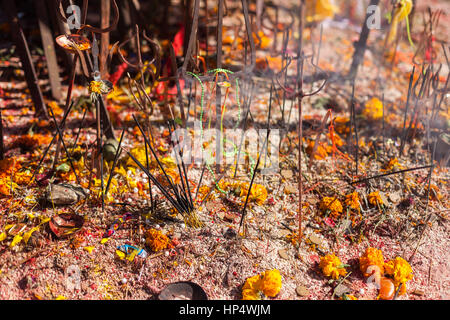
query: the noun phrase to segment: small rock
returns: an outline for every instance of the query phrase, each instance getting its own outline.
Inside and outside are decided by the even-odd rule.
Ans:
[[[290,194],[294,194],[297,190],[297,187],[296,187],[292,185],[286,185],[284,189],[284,193],[288,195]]]
[[[225,216],[225,212],[221,211],[218,211],[216,214],[218,218],[221,218],[219,219],[223,220]]]
[[[57,184],[59,185],[50,184],[48,188],[45,196],[45,200],[50,204],[52,203],[56,205],[71,205],[76,203],[86,198],[87,194],[84,188],[78,186],[67,184]]]
[[[423,290],[417,289],[411,293],[414,293],[412,294],[419,296],[423,296],[425,293]]]
[[[310,295],[310,293],[307,287],[303,286],[304,285],[299,285],[298,287],[297,285],[296,292],[297,294],[302,297],[306,297]]]
[[[322,239],[320,239],[317,235],[313,234],[312,233],[309,237],[309,239],[313,244],[320,245],[322,244]]]
[[[334,294],[338,297],[344,296],[343,295],[351,292],[350,288],[347,287],[347,286],[340,284],[334,290]]]
[[[113,139],[108,139],[105,143],[103,147],[103,156],[105,160],[109,161],[113,161],[115,157],[115,153],[116,154],[119,142],[117,140]]]
[[[282,178],[289,179],[293,177],[293,172],[292,170],[288,170],[284,169],[282,170],[281,171],[281,175],[284,177]]]
[[[286,250],[284,249],[280,249],[278,252],[279,256],[284,259],[287,260],[289,260],[289,256]]]
[[[392,202],[396,204],[400,202],[401,198],[400,194],[398,193],[400,192],[390,192],[389,195],[389,200],[393,201]]]
[[[235,214],[227,212],[226,214],[225,212],[224,219],[226,221],[233,222],[234,220],[237,216]]]

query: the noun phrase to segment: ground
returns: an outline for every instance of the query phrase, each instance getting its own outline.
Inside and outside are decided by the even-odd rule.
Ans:
[[[278,49],[273,51],[274,33],[265,29],[256,51],[257,65],[252,77],[255,84],[247,128],[267,129],[268,107],[273,83],[270,123],[271,130],[280,129],[281,143],[275,139],[276,131],[271,132],[268,157],[263,152],[243,156],[246,163],[240,165],[234,178],[234,164],[205,170],[193,213],[201,224],[195,227],[174,209],[153,183],[152,194],[157,198],[158,208],[151,212],[147,177],[125,152],[133,149],[137,158],[145,162],[144,138],[132,118],[133,113],[145,124],[147,115],[136,107],[132,98],[113,94],[105,96],[118,139],[124,128],[123,151],[114,173],[111,191],[102,209],[100,175],[89,184],[90,161],[96,137],[95,111],[90,108],[82,124],[85,102],[75,106],[64,132],[65,143],[71,148],[81,124],[82,128],[76,147],[80,156],[73,160],[83,188],[90,189],[88,198],[67,206],[56,206],[42,201],[49,183],[76,182],[63,149],[52,181],[43,177],[51,169],[56,147],[51,148],[38,175],[42,183],[28,181],[56,131],[52,121],[35,119],[21,69],[17,68],[0,85],[0,98],[6,153],[1,167],[2,191],[0,203],[0,299],[155,299],[164,286],[177,281],[191,281],[200,285],[211,299],[242,299],[242,287],[248,278],[268,270],[277,269],[281,273],[282,287],[275,300],[327,300],[340,298],[335,289],[339,282],[349,288],[349,294],[359,299],[377,299],[378,291],[361,272],[359,259],[369,246],[380,249],[386,262],[397,257],[408,260],[414,277],[406,283],[406,293],[395,297],[400,300],[434,300],[450,298],[450,268],[448,219],[449,205],[449,168],[435,161],[435,166],[353,183],[374,176],[428,165],[431,161],[429,139],[449,130],[448,97],[444,97],[436,122],[429,122],[434,95],[440,96],[434,89],[418,101],[418,122],[408,134],[403,154],[399,154],[412,60],[415,52],[406,39],[400,41],[393,63],[382,48],[386,30],[374,30],[370,35],[368,49],[355,81],[355,118],[358,136],[358,158],[356,162],[354,135],[349,134],[352,84],[342,77],[330,80],[318,94],[302,99],[303,127],[302,156],[302,216],[298,213],[299,195],[298,135],[299,101],[288,96],[283,107],[283,89],[271,76],[282,70],[280,52],[283,34],[277,34]],[[304,30],[306,57],[315,51],[317,66],[331,74],[344,75],[351,65],[355,42],[359,39],[361,21],[337,17],[324,21],[319,58],[316,57],[321,28],[317,25]],[[180,117],[175,86],[170,86],[171,96],[154,93],[155,112],[151,116],[153,144],[163,165],[178,184],[182,180],[172,157],[167,124],[167,106],[171,106],[176,118]],[[423,12],[428,4],[434,11],[440,8],[445,12],[435,33],[436,67],[443,64],[437,88],[445,87],[449,70],[440,43],[446,44],[445,32],[448,28],[449,3],[442,1],[418,1],[412,32],[414,41],[419,44]],[[236,84],[231,80],[222,86],[222,95],[229,140],[239,141],[239,135],[230,131],[237,119],[246,113],[244,97],[251,93],[246,79],[239,79],[241,103],[237,103]],[[243,26],[235,36],[240,15],[233,5],[224,20],[224,67],[232,69],[236,61],[242,61]],[[49,220],[62,213],[76,213],[84,218],[83,228],[65,238],[57,238],[49,228]],[[196,95],[189,104],[187,127],[194,129],[193,119],[201,120],[201,86],[193,76],[183,82],[184,105],[188,105],[189,82]],[[333,281],[319,267],[320,259],[328,254],[335,254],[345,266],[348,275]],[[206,84],[204,126],[215,126],[215,93],[212,81]],[[240,223],[254,161],[262,154],[253,187],[262,189],[261,194],[250,197],[242,227]],[[117,248],[126,244],[147,250],[147,258],[120,259]],[[194,196],[202,171],[202,165],[187,164],[188,178]],[[157,230],[169,238],[165,249],[153,247],[147,230]],[[383,118],[368,114],[368,103],[373,97],[384,101]],[[70,266],[80,269],[80,287],[72,289],[67,283]],[[330,109],[331,117],[327,119],[316,156],[311,153],[322,120]],[[111,236],[104,236],[111,224],[126,213],[133,214]],[[63,115],[63,105],[49,99],[48,104],[60,122]],[[342,210],[324,209],[323,203],[326,196],[342,204]],[[295,56],[298,34],[293,31],[287,47],[288,55]],[[72,97],[89,97],[86,86],[77,84]],[[161,181],[165,180],[153,157],[149,170]],[[358,192],[359,203],[353,209],[346,201],[346,195]],[[263,176],[261,169],[272,165],[278,154],[278,170]],[[36,227],[29,241],[12,242]],[[321,80],[311,85],[306,82],[304,90],[308,93],[319,88]],[[104,179],[106,184],[113,161],[105,162]],[[115,88],[115,94],[127,86],[125,75]],[[309,76],[316,71],[307,59],[304,72]],[[296,75],[296,61],[288,67],[287,75]],[[290,16],[281,14],[279,22],[286,26]],[[372,202],[371,194],[377,192],[381,200]],[[293,1],[279,1],[290,9]],[[411,103],[407,123],[413,119]],[[213,182],[222,176],[218,189]],[[14,55],[9,62],[19,64]],[[264,66],[266,56],[271,70]],[[230,94],[223,97],[228,85]],[[303,231],[299,236],[299,220]]]

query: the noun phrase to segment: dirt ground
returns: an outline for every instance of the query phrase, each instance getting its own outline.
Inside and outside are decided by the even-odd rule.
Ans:
[[[254,182],[267,190],[267,197],[262,204],[250,201],[246,213],[244,228],[239,228],[244,198],[232,191],[225,195],[214,187],[214,177],[206,170],[202,184],[211,192],[204,202],[195,200],[195,213],[203,225],[199,228],[190,227],[171,207],[153,184],[153,190],[160,204],[157,211],[149,215],[150,198],[147,189],[130,187],[114,196],[114,201],[106,203],[104,210],[95,194],[99,187],[93,188],[88,199],[71,206],[43,206],[36,201],[45,194],[46,186],[20,184],[11,195],[0,197],[0,234],[8,224],[22,224],[30,228],[60,213],[75,212],[86,220],[81,230],[66,239],[56,238],[45,224],[34,234],[37,240],[11,247],[12,235],[0,242],[0,299],[155,299],[164,286],[177,281],[191,281],[200,285],[211,299],[241,299],[245,279],[270,269],[279,269],[283,285],[275,300],[322,300],[339,299],[333,289],[340,283],[348,287],[349,293],[359,299],[377,299],[378,290],[366,280],[359,267],[359,259],[368,247],[380,248],[386,261],[400,256],[410,263],[413,273],[404,295],[397,296],[397,300],[441,300],[450,298],[449,207],[449,167],[437,166],[432,170],[430,188],[427,179],[430,169],[417,170],[355,184],[349,182],[383,173],[390,160],[398,158],[397,169],[413,168],[430,164],[425,124],[417,129],[416,136],[406,143],[404,156],[398,157],[403,117],[414,52],[406,40],[399,43],[396,61],[392,64],[383,57],[382,45],[386,30],[374,30],[369,37],[369,46],[355,82],[355,108],[359,140],[359,172],[356,176],[351,137],[345,131],[349,124],[335,127],[343,142],[336,153],[313,161],[309,170],[308,142],[317,137],[317,127],[330,108],[334,117],[349,117],[352,87],[348,80],[330,81],[319,94],[304,99],[302,104],[304,125],[302,239],[296,241],[298,233],[298,105],[296,100],[288,99],[282,116],[283,90],[277,88],[274,93],[270,125],[288,136],[281,143],[278,171],[264,176],[258,170]],[[34,124],[34,132],[51,137],[55,131],[50,121],[41,125],[34,119],[22,77],[18,74],[13,80],[0,83],[3,93],[0,99],[4,127],[5,145],[9,147]],[[318,67],[332,74],[345,74],[350,66],[361,23],[337,16],[324,22]],[[444,86],[449,71],[439,41],[445,42],[449,26],[449,1],[419,1],[412,30],[413,38],[418,44],[423,13],[427,5],[444,11],[436,36],[437,65],[442,62],[440,87]],[[268,104],[272,82],[263,69],[254,74],[255,89],[252,101],[249,127],[266,128]],[[121,105],[110,99],[108,107],[116,125],[116,136],[127,126],[122,144],[129,149],[144,145],[144,140],[130,118],[136,109]],[[361,198],[361,209],[345,211],[331,218],[321,210],[320,204],[324,197],[337,197],[344,204],[347,195],[356,190]],[[332,282],[319,267],[320,257],[333,252],[346,267],[347,277]],[[43,139],[42,144],[24,152],[18,148],[8,148],[7,155],[25,163],[37,162],[50,141]],[[373,97],[381,98],[384,93],[384,122],[367,120],[362,116],[366,103]],[[170,239],[171,247],[156,252],[146,245],[146,230],[151,228],[160,231]],[[222,187],[250,181],[248,166],[242,164],[233,180],[234,167],[223,169]],[[156,108],[152,123],[157,146],[169,146],[160,108]],[[144,259],[137,257],[132,261],[118,259],[117,248],[126,244],[146,249],[148,257]],[[96,137],[94,114],[90,112],[78,144],[91,145]],[[68,141],[73,142],[84,113],[80,109],[72,113],[65,132]],[[320,26],[305,30],[305,54],[309,55],[320,40]],[[127,212],[134,214],[105,243],[101,243],[106,231],[114,221]],[[76,266],[80,271],[80,287],[72,291],[67,285],[67,270]],[[145,185],[148,179],[142,171],[124,166],[129,171],[123,181],[133,180]],[[224,19],[224,38],[233,33],[239,15],[232,13]],[[238,115],[234,91],[232,87],[226,117],[232,123]],[[196,188],[203,166],[195,165],[188,168],[188,177]],[[257,50],[256,57],[275,57],[272,47],[274,34],[265,31],[271,42],[270,48]],[[382,194],[383,206],[373,206],[368,202],[369,194],[375,190]],[[440,116],[447,122],[444,131],[448,132],[449,110],[447,93]],[[425,98],[420,104],[423,124],[433,98]],[[201,86],[197,85],[197,98],[191,107],[197,114],[190,115],[199,119]],[[294,31],[287,51],[294,55],[298,35]],[[87,95],[87,89],[80,85],[74,91],[74,97]],[[314,85],[304,84],[306,93],[317,89],[322,81],[318,81]],[[49,168],[55,151],[53,147],[44,163]],[[309,62],[305,67],[306,76],[314,73],[314,68]],[[225,50],[232,60],[240,54]],[[287,23],[288,15],[280,15],[280,23]],[[242,96],[249,89],[242,79]],[[322,134],[322,140],[331,145],[330,137]],[[288,74],[295,74],[295,64],[289,67]],[[291,8],[293,0],[279,3]],[[279,32],[277,39],[280,49],[283,35]],[[86,183],[89,174],[81,176]],[[259,166],[271,165],[269,160]]]

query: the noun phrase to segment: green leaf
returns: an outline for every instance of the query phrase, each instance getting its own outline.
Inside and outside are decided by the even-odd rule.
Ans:
[[[69,172],[70,168],[70,166],[66,163],[64,163],[60,165],[56,168],[57,171],[61,171],[65,173]]]
[[[175,118],[175,122],[180,125],[182,125],[182,120],[179,118]]]

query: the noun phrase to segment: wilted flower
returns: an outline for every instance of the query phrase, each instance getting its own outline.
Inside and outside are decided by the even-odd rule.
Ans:
[[[380,206],[383,205],[383,201],[379,193],[379,191],[373,191],[375,192],[371,192],[368,196],[368,200],[371,205],[375,206],[380,205]]]

